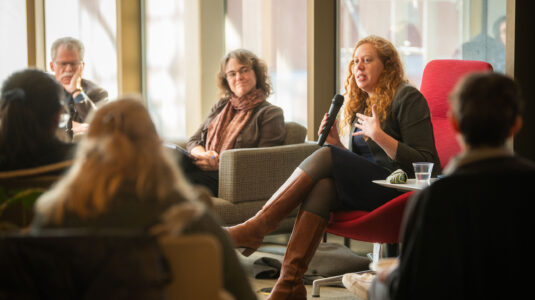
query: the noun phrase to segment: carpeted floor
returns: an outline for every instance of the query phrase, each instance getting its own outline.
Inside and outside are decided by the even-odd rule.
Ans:
[[[368,269],[369,259],[365,256],[372,251],[372,244],[355,241],[351,241],[350,250],[343,245],[344,241],[343,238],[331,235],[327,235],[327,244],[321,244],[318,251],[313,259],[305,277],[306,281],[310,281],[322,277],[314,274],[341,275],[348,272],[353,272]],[[277,264],[281,262],[285,251],[285,247],[288,237],[287,235],[276,235],[267,237],[266,238],[263,246],[249,257],[245,257],[239,254],[240,259],[245,267],[250,279],[252,287],[257,294],[259,300],[266,299],[269,293],[269,289],[273,287],[276,281],[277,274],[279,267]],[[308,293],[308,299],[315,299],[350,300],[361,299],[354,295],[344,287],[324,286],[320,287],[320,297],[311,297],[312,285],[306,285]],[[254,276],[256,275],[265,279],[258,279]]]

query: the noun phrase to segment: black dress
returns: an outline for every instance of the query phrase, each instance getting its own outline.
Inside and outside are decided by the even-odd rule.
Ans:
[[[341,210],[361,210],[370,211],[378,207],[392,199],[401,193],[394,189],[381,186],[372,182],[372,180],[377,180],[384,179],[390,174],[389,170],[377,164],[370,152],[364,139],[360,136],[353,137],[353,148],[357,153],[352,152],[342,148],[330,145],[333,165],[333,174]]]
[[[351,137],[348,150],[330,145],[333,165],[333,175],[341,210],[361,210],[370,211],[378,207],[401,194],[398,190],[380,186],[371,181],[384,179],[397,169],[403,169],[410,177],[414,177],[412,162],[426,161],[433,162],[435,166],[433,174],[437,174],[441,171],[440,163],[435,146],[429,108],[423,95],[415,88],[407,84],[402,84],[398,89],[392,103],[391,108],[385,120],[381,125],[382,129],[389,135],[399,141],[395,159],[389,158],[382,148],[370,139],[366,140],[359,136]],[[357,130],[352,125],[351,132]]]

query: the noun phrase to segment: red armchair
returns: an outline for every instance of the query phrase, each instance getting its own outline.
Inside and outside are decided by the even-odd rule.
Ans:
[[[481,61],[459,60],[434,60],[429,62],[424,69],[422,79],[420,90],[427,100],[431,113],[431,119],[434,131],[435,143],[442,166],[446,166],[452,156],[460,152],[460,147],[456,140],[455,133],[449,124],[448,115],[449,105],[448,98],[449,94],[453,89],[458,80],[466,74],[471,72],[480,71],[491,71],[492,67],[489,63]]]
[[[435,143],[442,166],[446,166],[450,159],[460,151],[460,147],[456,139],[455,134],[449,123],[447,114],[449,109],[448,97],[458,80],[466,74],[475,71],[487,71],[492,70],[492,66],[486,62],[461,60],[433,60],[428,63],[423,72],[420,90],[427,100],[431,113],[431,119],[433,126]],[[326,232],[347,238],[374,243],[372,261],[376,261],[380,258],[381,244],[395,244],[399,243],[401,223],[407,201],[415,192],[408,192],[399,196],[370,212],[364,211],[343,211],[332,213]],[[342,275],[313,281],[312,297],[319,297],[319,289],[321,285],[327,285],[341,282]]]

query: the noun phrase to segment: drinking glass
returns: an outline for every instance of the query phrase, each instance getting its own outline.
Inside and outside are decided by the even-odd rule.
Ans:
[[[429,162],[414,162],[413,165],[417,185],[418,184],[422,184],[429,185],[430,183],[431,176],[433,167],[434,164]]]

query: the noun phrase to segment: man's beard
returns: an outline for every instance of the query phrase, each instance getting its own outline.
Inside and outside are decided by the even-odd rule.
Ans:
[[[69,81],[70,84],[70,80],[72,80],[72,76],[74,75],[74,72],[64,72],[60,77],[60,81],[63,82],[64,78],[67,77],[71,77],[71,79],[70,78]]]

